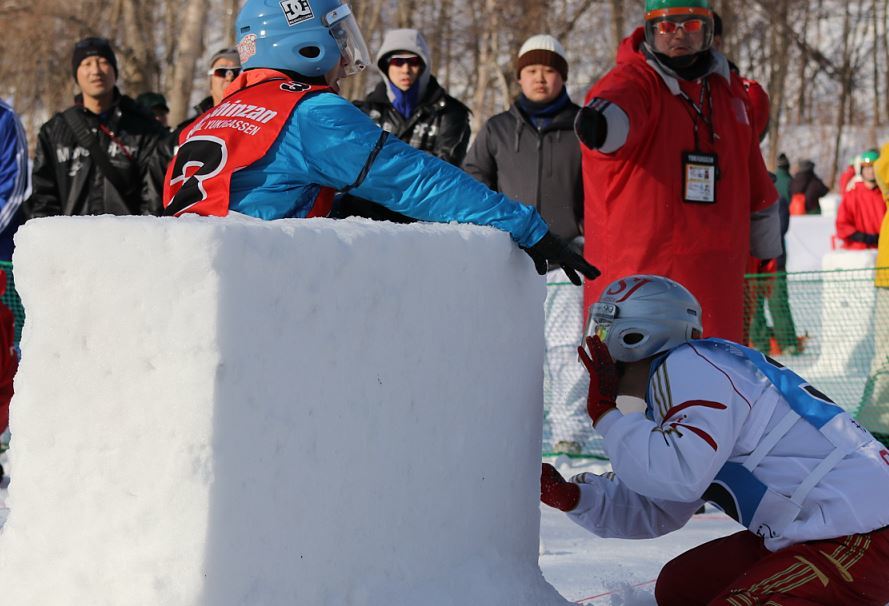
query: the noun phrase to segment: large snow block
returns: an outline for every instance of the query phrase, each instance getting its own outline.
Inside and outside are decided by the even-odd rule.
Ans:
[[[28,316],[12,414],[10,516],[0,536],[0,586],[7,606],[120,606],[525,605],[568,604],[544,580],[537,565],[539,514],[544,282],[504,232],[469,226],[372,224],[364,221],[296,220],[269,223],[197,218],[168,219],[95,217],[30,221],[17,236],[16,279]]]

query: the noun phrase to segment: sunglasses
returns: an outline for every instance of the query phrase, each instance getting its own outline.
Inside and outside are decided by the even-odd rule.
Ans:
[[[704,30],[705,21],[702,19],[693,18],[680,22],[670,21],[668,20],[660,21],[655,24],[655,32],[662,35],[675,34],[680,29],[687,33],[696,33]]]
[[[210,76],[215,76],[222,79],[229,78],[234,78],[238,76],[242,70],[242,68],[226,67],[217,68],[208,70],[207,75]]]
[[[422,59],[416,56],[414,57],[396,57],[389,60],[389,65],[392,66],[401,67],[405,65],[412,67],[418,67],[423,64]]]

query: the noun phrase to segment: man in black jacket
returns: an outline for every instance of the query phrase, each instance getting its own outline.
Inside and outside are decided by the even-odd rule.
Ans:
[[[805,200],[805,210],[806,214],[821,214],[820,199],[828,193],[829,189],[815,172],[815,165],[813,161],[809,160],[803,160],[799,162],[797,173],[792,178],[790,186],[791,202],[793,197],[800,195],[804,196]]]
[[[422,34],[417,29],[395,29],[387,31],[376,58],[378,69],[384,78],[363,101],[358,101],[354,104],[385,130],[417,149],[425,151],[459,167],[464,158],[470,138],[470,111],[464,104],[447,94],[430,71],[430,50]],[[370,202],[348,196],[338,202],[335,214],[339,216],[355,215],[398,222],[410,222],[408,218]]]
[[[383,128],[414,147],[430,153],[446,161],[459,166],[465,156],[470,136],[470,112],[464,104],[447,94],[430,72],[430,51],[422,34],[416,29],[396,29],[387,31],[376,58],[378,68],[384,78],[363,101],[356,102],[357,106]]]
[[[116,58],[107,39],[90,37],[76,43],[72,58],[72,72],[82,94],[76,96],[74,106],[54,116],[40,128],[33,168],[32,196],[22,205],[27,218],[60,215],[162,215],[162,194],[165,171],[169,156],[164,140],[168,133],[147,111],[130,98],[120,94],[116,86],[117,72]]]
[[[556,234],[582,248],[580,242],[583,207],[580,145],[574,133],[573,125],[579,106],[572,102],[565,87],[568,71],[564,48],[553,36],[541,34],[530,37],[519,50],[516,66],[521,92],[508,110],[489,119],[479,133],[463,164],[465,170],[489,187],[525,204],[535,206]],[[547,275],[545,394],[553,451],[579,455],[583,445],[592,435],[584,415],[586,380],[583,368],[577,361],[576,348],[582,337],[583,316],[581,288],[568,284],[553,270]]]

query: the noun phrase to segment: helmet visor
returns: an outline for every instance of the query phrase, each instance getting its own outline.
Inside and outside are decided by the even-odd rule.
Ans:
[[[337,44],[344,62],[344,71],[346,76],[352,76],[366,69],[370,62],[370,54],[356,21],[348,5],[344,4],[329,13],[325,16],[324,22],[328,27],[330,33]]]
[[[611,303],[596,303],[589,308],[584,335],[591,337],[596,336],[604,343],[606,342],[610,328],[618,314],[617,306]]]

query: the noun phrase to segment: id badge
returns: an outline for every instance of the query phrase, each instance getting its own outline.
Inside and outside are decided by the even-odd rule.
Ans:
[[[693,203],[712,204],[716,202],[716,183],[718,175],[717,155],[698,152],[685,152],[683,156],[682,168],[683,172],[683,198],[686,203]]]

